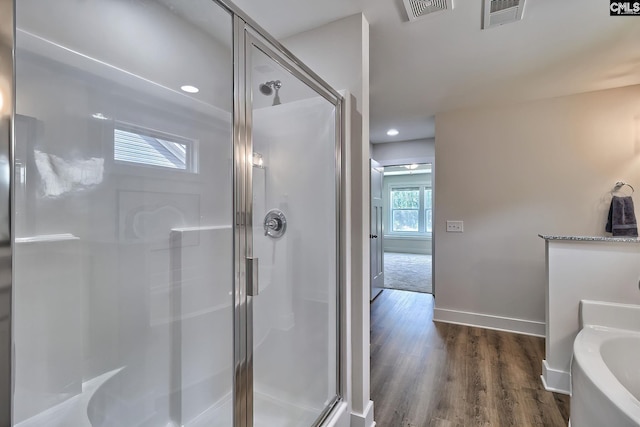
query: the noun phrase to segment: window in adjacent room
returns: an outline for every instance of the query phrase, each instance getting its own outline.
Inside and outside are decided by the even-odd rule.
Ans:
[[[424,187],[424,194],[425,216],[425,230],[428,234],[432,232],[432,187]]]
[[[420,202],[420,187],[391,188],[391,228],[393,232],[419,232]]]
[[[427,234],[432,232],[432,190],[430,186],[421,185],[417,186],[390,186],[389,191],[390,209],[390,227],[391,233],[404,234],[408,235]]]

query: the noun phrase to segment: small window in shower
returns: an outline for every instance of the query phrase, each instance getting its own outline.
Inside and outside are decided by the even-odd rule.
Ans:
[[[177,136],[159,132],[123,123],[117,123],[114,132],[114,161],[122,163],[179,170],[190,172],[196,172],[195,159],[195,141]]]

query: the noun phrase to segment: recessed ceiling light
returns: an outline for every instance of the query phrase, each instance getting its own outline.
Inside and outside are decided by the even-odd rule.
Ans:
[[[396,129],[390,129],[387,131],[387,135],[390,136],[395,136],[399,134],[399,131]]]
[[[197,93],[199,92],[199,88],[196,87],[191,85],[183,85],[182,87],[181,85],[181,90],[188,93]]]
[[[103,120],[110,120],[109,117],[106,116],[102,113],[99,112],[97,113],[92,114],[92,117],[96,119]]]

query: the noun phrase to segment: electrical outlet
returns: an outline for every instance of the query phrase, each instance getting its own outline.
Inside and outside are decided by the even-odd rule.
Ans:
[[[446,231],[449,232],[463,232],[463,221],[446,221]]]

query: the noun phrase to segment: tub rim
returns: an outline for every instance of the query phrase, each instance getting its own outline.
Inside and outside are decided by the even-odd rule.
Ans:
[[[587,325],[579,332],[574,342],[572,368],[576,365],[601,394],[629,418],[640,425],[640,401],[617,379],[604,360],[601,351],[602,346],[608,341],[620,338],[629,338],[640,341],[640,332],[597,325]]]

